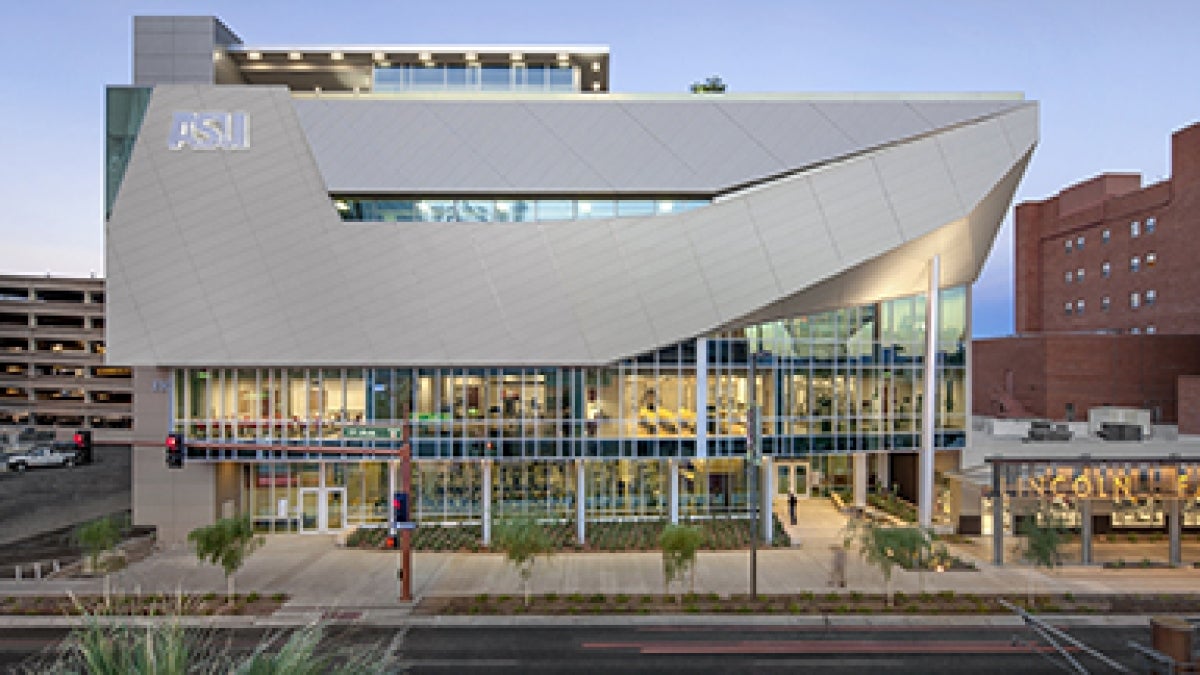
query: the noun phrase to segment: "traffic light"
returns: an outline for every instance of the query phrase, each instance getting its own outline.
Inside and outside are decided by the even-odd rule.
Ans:
[[[179,469],[183,468],[185,451],[186,449],[184,436],[181,434],[169,434],[166,439],[166,464],[168,468],[175,469]]]
[[[89,430],[77,430],[73,436],[73,440],[76,451],[76,464],[90,464],[93,460],[93,455],[92,432]]]

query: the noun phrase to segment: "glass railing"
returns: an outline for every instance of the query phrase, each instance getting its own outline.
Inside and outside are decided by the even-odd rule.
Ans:
[[[378,66],[373,69],[373,91],[381,93],[420,91],[518,91],[573,92],[579,90],[574,67],[569,66],[512,64],[508,65],[455,64],[417,65]]]
[[[522,222],[594,219],[621,217],[645,217],[680,213],[708,205],[709,199],[557,199],[535,200],[500,199],[366,199],[334,197],[334,205],[342,220],[349,222]]]

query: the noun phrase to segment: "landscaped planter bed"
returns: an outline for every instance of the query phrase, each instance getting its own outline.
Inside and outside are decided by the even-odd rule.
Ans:
[[[103,596],[11,596],[0,598],[0,615],[54,616],[79,615],[155,616],[172,615],[220,616],[247,615],[265,616],[273,613],[286,602],[287,596],[283,594],[264,596],[254,593],[233,596],[232,601],[228,601],[225,595],[209,593],[202,595],[175,595],[111,596],[107,602]]]
[[[1200,611],[1200,595],[1112,595],[1036,594],[1031,605],[1027,594],[996,595],[958,594],[951,592],[914,594],[896,593],[890,606],[882,593],[844,593],[805,593],[786,595],[761,595],[754,599],[743,595],[721,596],[716,594],[650,595],[560,594],[533,595],[527,608],[522,595],[484,595],[422,598],[415,609],[417,615],[581,615],[604,614],[761,614],[788,615],[915,614],[925,615],[1012,614],[997,602],[1002,599],[1014,605],[1031,609],[1034,613],[1101,614],[1191,613]]]
[[[648,551],[659,550],[659,541],[666,524],[662,521],[638,522],[597,522],[587,524],[587,543],[581,547],[575,544],[575,523],[548,523],[542,525],[555,551]],[[482,531],[479,525],[460,526],[427,526],[416,528],[413,537],[413,549],[419,551],[487,551],[481,544]],[[704,538],[701,550],[734,550],[750,547],[750,521],[745,519],[710,519],[686,523],[700,528]],[[386,548],[387,531],[381,529],[362,529],[347,537],[347,546],[371,549]],[[772,546],[790,547],[790,540],[775,517],[775,537]],[[759,541],[759,547],[766,547],[766,543]]]

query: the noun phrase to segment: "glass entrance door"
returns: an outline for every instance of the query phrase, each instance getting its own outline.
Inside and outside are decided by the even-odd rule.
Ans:
[[[797,462],[779,461],[776,466],[777,471],[776,482],[777,487],[776,496],[786,498],[793,490],[798,498],[809,498],[808,462]]]
[[[316,488],[300,489],[299,532],[304,533],[314,533],[320,531],[320,490]]]
[[[299,532],[307,534],[336,532],[345,529],[346,513],[345,488],[302,488],[300,494]]]

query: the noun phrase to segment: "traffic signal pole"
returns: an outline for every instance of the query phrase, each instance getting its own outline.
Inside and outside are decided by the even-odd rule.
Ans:
[[[400,602],[412,602],[411,582],[412,576],[412,529],[405,528],[400,531],[401,541],[401,579]],[[410,432],[409,421],[405,421],[403,443],[399,450],[401,475],[401,483],[403,492],[408,496],[411,504],[412,470]]]

